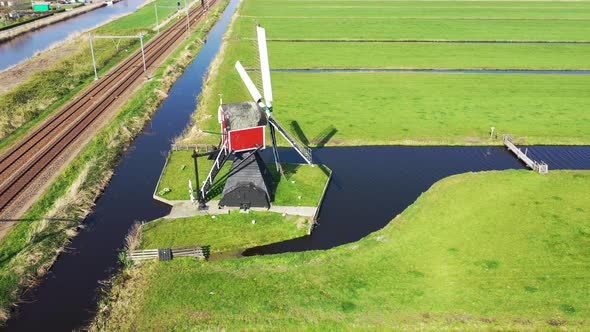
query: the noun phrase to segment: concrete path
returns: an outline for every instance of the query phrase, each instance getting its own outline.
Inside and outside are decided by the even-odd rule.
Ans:
[[[198,205],[187,200],[185,201],[169,201],[172,206],[171,212],[163,218],[170,219],[181,218],[186,217],[204,215],[227,214],[231,211],[238,211],[240,208],[227,208],[229,207],[219,208],[219,200],[209,201],[207,204],[207,210],[199,210]],[[266,211],[278,213],[284,213],[290,215],[294,215],[308,217],[314,217],[318,208],[314,207],[302,206],[271,206],[271,209],[257,208],[250,208],[254,211]]]

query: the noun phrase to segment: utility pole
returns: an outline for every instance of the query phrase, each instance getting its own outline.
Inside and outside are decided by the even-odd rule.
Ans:
[[[143,40],[144,35],[140,32],[138,36],[93,36],[89,34],[90,43],[94,69],[95,75],[95,80],[98,80],[97,69],[94,50],[93,45],[93,39],[121,39],[128,38],[132,39],[139,38],[140,42],[141,50],[143,65],[144,73],[147,79],[151,79],[150,78],[147,73],[147,69],[145,55]]]
[[[160,33],[160,27],[158,11],[158,7],[161,8],[176,8],[177,12],[177,13],[181,10],[180,7],[180,2],[177,2],[178,5],[176,6],[158,6],[157,4],[157,0],[154,1],[155,13],[156,23],[157,33]]]
[[[184,0],[185,8],[186,12],[187,28],[187,34],[186,38],[188,39],[188,38],[190,34],[190,27],[189,12],[189,8],[188,8],[186,0]]]
[[[160,33],[160,29],[158,15],[157,4],[157,0],[155,0],[154,3],[155,12],[156,22],[157,31],[158,35]]]
[[[147,73],[146,63],[145,58],[144,46],[143,41],[143,35],[140,31],[139,36],[141,48],[142,57],[143,63],[144,73],[147,79],[149,79],[149,77]]]
[[[96,63],[94,51],[93,44],[92,35],[93,34],[89,33],[89,38],[91,51],[92,57],[93,65],[95,76],[95,80],[98,80],[97,68]]]

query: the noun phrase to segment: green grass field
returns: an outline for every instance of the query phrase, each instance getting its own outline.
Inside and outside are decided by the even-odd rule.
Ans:
[[[509,18],[532,19],[579,19],[590,18],[590,6],[589,2],[513,1],[373,1],[368,2],[364,1],[286,1],[279,5],[273,0],[256,0],[247,2],[241,13],[244,16],[285,17],[384,17],[397,18],[401,17],[422,18],[436,17],[447,18]]]
[[[409,40],[501,40],[534,41],[538,40],[549,41],[590,41],[590,25],[586,21],[564,20],[524,20],[502,19],[491,20],[437,19],[380,19],[368,18],[348,19],[336,18],[332,19],[316,18],[269,18],[261,16],[254,18],[242,18],[237,21],[236,34],[243,38],[253,38],[255,34],[255,22],[259,23],[268,30],[267,39],[333,39],[337,40],[358,39]]]
[[[590,103],[590,76],[528,75],[424,74],[354,73],[313,74],[273,73],[276,116],[282,123],[297,121],[308,137],[319,137],[328,125],[335,127],[338,131],[330,142],[334,145],[393,144],[412,139],[416,143],[445,142],[450,144],[489,143],[489,130],[493,125],[500,132],[510,132],[526,138],[527,144],[537,144],[547,142],[562,144],[574,143],[578,140],[590,141],[590,115],[585,111]]]
[[[554,45],[540,44],[465,44],[409,43],[298,43],[277,42],[269,44],[269,51],[272,56],[272,64],[273,68],[409,68],[475,69],[560,69],[571,70],[590,69],[590,45],[572,45],[560,44]],[[236,51],[243,59],[245,51],[254,51],[249,42],[241,41]]]
[[[142,237],[141,248],[166,248],[199,245],[209,245],[212,253],[220,253],[288,240],[294,238],[305,236],[310,222],[309,218],[294,216],[283,216],[277,213],[259,212],[251,211],[247,213],[240,213],[236,211],[226,215],[216,215],[214,219],[211,215],[182,218],[170,220],[163,219],[145,224],[142,228]],[[252,224],[253,219],[256,223]]]
[[[324,165],[311,166],[294,164],[281,164],[286,177],[279,177],[274,164],[267,164],[273,178],[273,204],[287,206],[317,206],[320,200],[330,172]],[[156,191],[157,195],[168,200],[189,200],[189,195],[188,179],[192,180],[195,189],[195,180],[192,151],[172,151]],[[214,182],[208,196],[208,200],[219,200],[228,174],[231,168],[232,162],[228,160]],[[199,166],[199,181],[205,181],[214,161],[201,156],[198,160]],[[171,189],[166,193],[163,188]]]
[[[449,69],[546,69],[575,70],[590,69],[590,58],[586,56],[590,51],[590,44],[575,45],[571,44],[476,44],[430,43],[418,42],[414,43],[360,42],[269,42],[268,47],[271,58],[271,64],[273,69],[331,69],[367,68],[376,69],[386,68]],[[227,43],[226,62],[232,64],[239,60],[247,68],[258,69],[258,50],[251,40],[232,40]]]
[[[390,73],[274,73],[273,78],[275,117],[284,125],[289,127],[296,121],[312,145],[455,144],[500,144],[487,138],[491,126],[496,127],[499,133],[510,133],[526,144],[588,144],[590,140],[586,109],[590,102],[588,75]],[[533,19],[538,11],[558,16],[562,11],[579,12],[590,5],[586,2],[570,2],[438,1],[434,2],[380,1],[363,2],[347,1],[302,1],[280,2],[265,0],[251,0],[243,3],[231,33],[224,46],[223,57],[215,74],[204,90],[198,114],[215,114],[218,104],[218,94],[222,92],[224,103],[238,102],[251,99],[232,65],[239,59],[247,68],[258,68],[257,48],[253,40],[255,21],[260,22],[267,30],[267,38],[322,39],[446,39],[471,40],[587,40],[589,25],[586,20],[523,20],[510,18],[483,20],[468,19],[471,11],[491,10],[491,16],[507,13],[522,15],[530,12]],[[269,48],[271,68],[280,69],[346,68],[487,69],[551,69],[578,70],[590,68],[589,44],[478,44],[450,43],[270,42]],[[425,16],[442,8],[466,19],[395,19],[386,20],[362,15],[367,11],[407,10],[421,11]],[[196,127],[217,131],[215,117],[197,116]],[[210,137],[187,138],[187,142],[216,143],[216,138]],[[338,130],[331,140],[324,142],[323,135],[331,129]],[[324,11],[337,11],[333,19],[323,19]],[[250,72],[255,84],[261,85],[258,72]]]
[[[126,285],[130,288],[141,285],[141,301],[132,301],[132,308],[112,312],[107,330],[137,330],[280,329],[317,330],[380,329],[411,329],[510,330],[587,329],[590,312],[588,287],[590,271],[590,220],[588,216],[590,175],[589,171],[555,171],[545,176],[526,171],[471,173],[451,177],[438,182],[385,228],[359,241],[330,250],[257,257],[204,263],[177,261],[155,264],[141,272],[141,276]],[[123,304],[131,299],[120,298]]]
[[[296,120],[313,146],[320,142],[328,129],[333,128],[338,131],[327,144],[332,145],[439,144],[499,144],[489,140],[489,129],[493,126],[501,133],[511,133],[522,138],[526,144],[573,144],[590,141],[590,118],[586,110],[590,102],[590,75],[463,74],[388,73],[272,73],[273,82],[275,117],[286,126]],[[220,78],[219,85],[239,92],[223,98],[229,103],[248,99],[240,85],[239,76],[228,68]],[[219,126],[214,118],[203,126],[212,130]]]

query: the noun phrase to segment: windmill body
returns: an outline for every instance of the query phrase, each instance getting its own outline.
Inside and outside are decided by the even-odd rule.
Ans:
[[[259,154],[259,150],[265,148],[265,128],[268,122],[264,111],[254,102],[241,102],[243,103],[220,104],[218,117],[222,132],[222,143],[225,149],[232,152],[235,157],[233,165],[224,187],[219,205],[244,208],[255,207],[269,208],[271,202],[272,180],[271,174]]]
[[[253,150],[259,147],[265,148],[265,128],[268,122],[263,110],[255,102],[243,102],[241,103],[223,104],[219,106],[218,117],[221,127],[222,137],[227,137],[227,139],[222,141],[230,151],[236,152],[240,152]]]
[[[218,110],[218,120],[220,124],[222,137],[219,149],[214,164],[199,193],[199,201],[203,204],[217,174],[231,155],[235,155],[235,160],[224,187],[219,205],[245,208],[254,207],[270,207],[272,188],[272,179],[269,171],[259,154],[260,150],[266,147],[265,129],[268,124],[271,139],[276,168],[278,172],[282,173],[276,141],[277,130],[305,161],[311,165],[312,161],[311,150],[291,137],[288,133],[272,116],[272,91],[270,73],[266,44],[265,29],[257,27],[264,97],[260,93],[238,60],[235,67],[254,101],[228,104],[221,104]]]

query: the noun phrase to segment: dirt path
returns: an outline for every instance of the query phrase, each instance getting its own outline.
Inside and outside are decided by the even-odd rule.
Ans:
[[[61,60],[79,49],[77,45],[81,42],[80,38],[80,34],[76,34],[58,43],[46,50],[36,54],[32,57],[14,66],[8,68],[0,72],[0,95],[6,93],[29,79],[35,74],[50,67]]]

